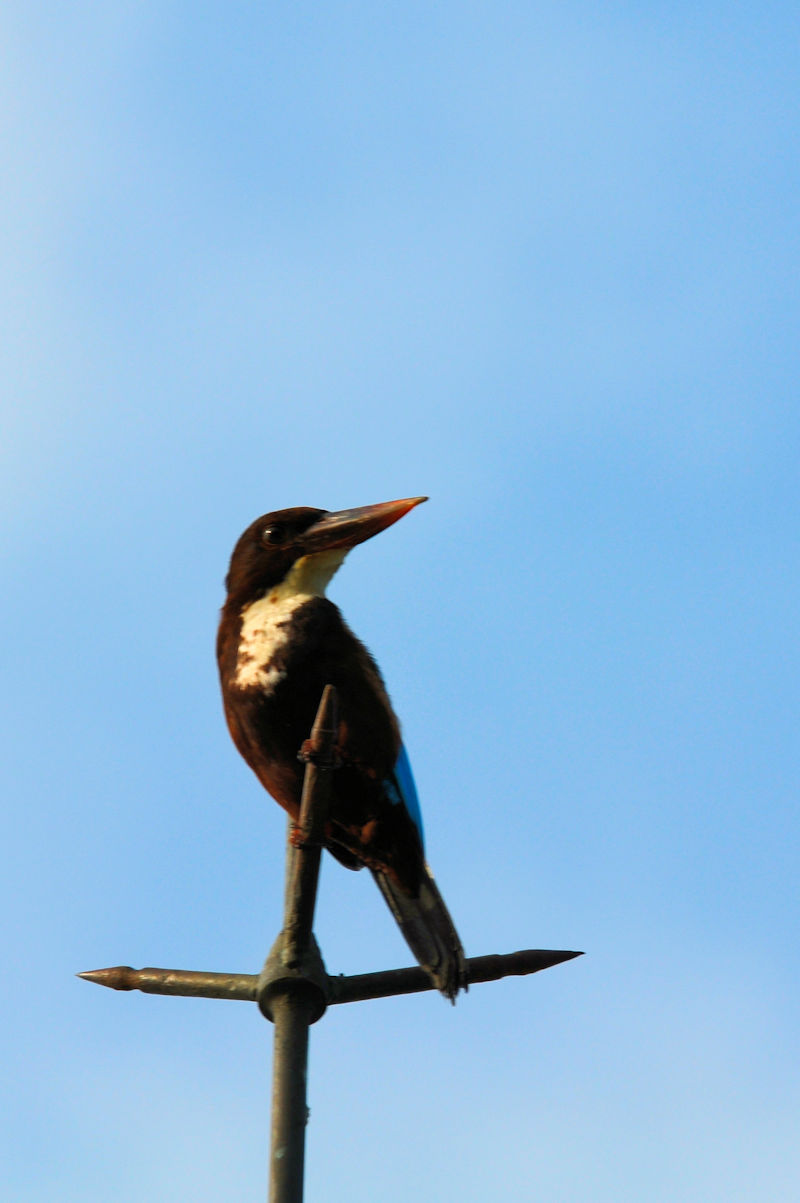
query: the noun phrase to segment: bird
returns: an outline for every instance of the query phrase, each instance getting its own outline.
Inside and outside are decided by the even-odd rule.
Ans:
[[[427,864],[420,806],[400,728],[379,669],[370,652],[349,628],[336,605],[327,598],[325,589],[351,549],[392,525],[427,498],[415,497],[337,511],[300,506],[264,514],[249,525],[236,542],[225,582],[226,594],[217,635],[217,655],[225,720],[236,748],[268,792],[287,811],[293,823],[298,821],[305,767],[298,754],[309,735],[324,688],[329,683],[337,690],[338,716],[325,846],[340,863],[353,870],[368,867],[415,957],[442,994],[452,1001],[467,983],[463,948],[451,917]]]

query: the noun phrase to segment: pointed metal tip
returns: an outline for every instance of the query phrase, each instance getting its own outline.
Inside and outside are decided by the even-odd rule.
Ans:
[[[585,955],[582,951],[555,950],[544,954],[548,962],[541,967],[553,967],[579,957]]]
[[[130,966],[117,966],[93,971],[87,971],[76,974],[79,978],[117,990],[130,990],[136,988],[131,979],[135,972]]]

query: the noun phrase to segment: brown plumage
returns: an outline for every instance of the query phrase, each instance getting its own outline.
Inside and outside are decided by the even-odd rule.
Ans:
[[[226,720],[236,747],[270,794],[297,820],[304,770],[297,753],[310,731],[325,684],[335,685],[338,697],[337,769],[333,772],[326,844],[333,855],[349,868],[369,867],[415,955],[447,996],[453,998],[463,983],[464,956],[450,916],[427,867],[417,821],[402,800],[395,771],[401,746],[400,730],[377,665],[323,591],[349,548],[390,525],[422,499],[418,498],[336,513],[302,507],[264,515],[249,526],[235,546],[226,583],[228,592],[219,627],[217,651]]]

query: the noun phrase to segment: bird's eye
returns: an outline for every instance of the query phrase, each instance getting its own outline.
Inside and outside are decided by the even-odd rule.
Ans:
[[[272,546],[277,546],[281,544],[285,541],[286,531],[282,525],[277,524],[265,527],[262,532],[261,539],[264,544]]]

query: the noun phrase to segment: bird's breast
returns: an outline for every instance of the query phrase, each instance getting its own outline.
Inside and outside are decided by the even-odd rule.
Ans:
[[[287,655],[292,637],[294,619],[298,610],[312,599],[310,595],[294,594],[287,596],[274,590],[262,598],[246,606],[242,612],[237,654],[232,683],[239,690],[257,690],[265,694],[271,694],[287,675]]]
[[[291,599],[271,593],[244,606],[237,615],[223,617],[219,647],[219,666],[228,721],[240,730],[239,749],[248,758],[267,756],[295,763],[300,744],[308,737],[325,684],[336,686],[339,703],[339,751],[345,761],[361,765],[364,772],[380,781],[393,767],[400,747],[399,729],[379,671],[368,651],[344,622],[336,606],[326,598],[294,594]]]

